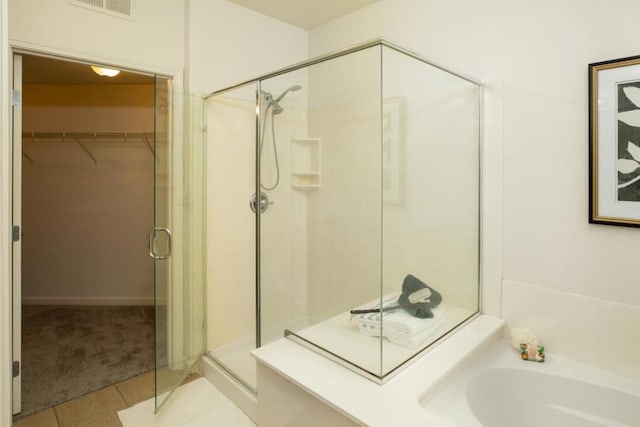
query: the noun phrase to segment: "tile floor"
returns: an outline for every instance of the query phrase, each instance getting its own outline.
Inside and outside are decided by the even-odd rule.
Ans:
[[[205,378],[200,378],[178,388],[169,399],[158,414],[153,414],[154,400],[150,399],[118,412],[119,417],[124,427],[256,427],[252,420],[237,407]]]
[[[16,427],[122,427],[117,412],[154,397],[154,372],[149,372],[58,405],[36,413],[16,421],[12,426]],[[199,374],[190,374],[183,384],[198,378]]]

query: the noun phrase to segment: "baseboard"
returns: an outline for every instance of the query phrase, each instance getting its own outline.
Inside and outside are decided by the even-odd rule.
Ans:
[[[27,297],[23,296],[22,301],[22,305],[108,305],[130,306],[139,305],[147,306],[154,305],[154,297]]]
[[[257,399],[255,395],[247,390],[234,379],[215,364],[211,359],[206,356],[202,356],[199,365],[199,371],[205,378],[228,398],[254,422],[256,422],[257,414]]]

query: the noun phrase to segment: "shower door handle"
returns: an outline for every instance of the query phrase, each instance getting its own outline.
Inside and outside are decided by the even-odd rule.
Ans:
[[[168,228],[158,227],[154,227],[150,232],[148,236],[148,250],[149,256],[155,260],[162,260],[167,259],[171,256],[172,250],[172,236],[171,232]],[[162,255],[157,253],[157,239],[158,233],[165,233],[167,236],[167,250],[166,254]]]

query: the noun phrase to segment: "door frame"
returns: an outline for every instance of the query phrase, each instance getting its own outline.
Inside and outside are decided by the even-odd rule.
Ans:
[[[63,50],[35,43],[9,40],[8,44],[0,45],[0,64],[5,65],[9,72],[0,82],[2,99],[7,101],[0,108],[1,117],[0,136],[6,138],[0,153],[0,197],[7,203],[0,213],[0,225],[6,225],[0,233],[3,258],[0,261],[0,272],[6,280],[6,288],[0,296],[0,315],[5,316],[0,320],[7,321],[7,327],[0,331],[0,346],[4,351],[0,351],[0,362],[7,371],[2,371],[0,390],[9,390],[8,394],[3,392],[0,398],[0,424],[5,420],[12,420],[14,402],[19,400],[21,396],[13,396],[22,390],[15,391],[11,367],[15,355],[21,352],[14,353],[14,342],[20,346],[21,337],[14,337],[14,330],[21,327],[21,313],[14,313],[13,308],[19,299],[16,294],[21,295],[21,282],[13,279],[14,268],[13,245],[11,230],[13,223],[13,204],[15,200],[15,190],[13,186],[15,175],[18,171],[13,167],[16,158],[21,162],[21,138],[14,138],[14,132],[9,130],[13,128],[14,116],[14,109],[10,108],[13,88],[14,55],[30,55],[43,56],[61,60],[90,64],[101,64],[105,66],[162,77],[178,84],[182,83],[184,76],[183,71],[173,70],[151,70],[148,66],[109,59],[77,52]],[[2,19],[6,10],[2,10]],[[6,53],[2,47],[7,47]]]
[[[11,103],[12,151],[12,163],[11,167],[12,181],[11,189],[12,193],[11,213],[12,223],[12,228],[17,226],[21,235],[22,229],[22,141],[21,135],[22,131],[22,55],[14,53],[11,57],[12,61],[11,76],[12,81],[11,86],[12,99]],[[16,241],[12,231],[11,266],[12,310],[12,366],[16,361],[20,364],[18,374],[12,373],[12,415],[21,412],[21,403],[22,389],[21,385],[22,367],[22,348],[21,344],[22,332],[21,322],[22,318],[22,268],[21,264],[22,258],[22,239],[20,235]]]
[[[10,344],[12,339],[11,296],[11,287],[9,286],[11,278],[11,238],[10,231],[11,221],[9,208],[11,200],[11,136],[9,129],[9,119],[11,115],[9,110],[10,100],[10,87],[9,72],[11,68],[8,28],[8,0],[0,0],[0,208],[0,341],[0,425],[11,425],[11,400],[12,378],[11,371],[12,349]]]

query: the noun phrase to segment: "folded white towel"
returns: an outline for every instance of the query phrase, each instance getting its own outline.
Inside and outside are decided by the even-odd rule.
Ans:
[[[356,320],[359,326],[366,325],[370,329],[374,329],[379,331],[381,323],[381,313],[372,313],[359,314],[352,316],[352,320]],[[398,305],[398,299],[399,293],[394,293],[383,297],[382,306],[386,307]],[[380,303],[370,303],[363,306],[357,307],[361,309],[376,309],[380,307]],[[392,311],[384,312],[384,320],[388,319],[388,315],[392,313]]]
[[[398,338],[405,337],[410,338],[420,334],[432,331],[435,327],[439,326],[444,318],[444,310],[442,306],[438,306],[432,310],[434,317],[425,319],[414,317],[403,309],[399,309],[380,313],[370,313],[357,315],[353,317],[357,322],[361,333],[365,335],[380,336],[380,330],[382,327],[382,336],[389,336],[391,334]],[[397,305],[398,294],[392,294],[385,297],[383,301],[383,307]],[[376,304],[368,308],[378,308],[380,304]]]
[[[428,320],[434,320],[431,323],[431,327],[413,336],[408,336],[404,334],[398,334],[393,331],[389,331],[384,334],[391,342],[409,348],[414,349],[422,345],[435,335],[439,328],[443,325],[445,320],[444,316],[440,316]]]
[[[360,331],[363,335],[379,336],[381,327],[383,331],[383,336],[389,336],[392,334],[398,337],[406,337],[410,338],[414,336],[429,332],[441,325],[444,318],[444,308],[439,306],[432,310],[434,314],[434,318],[424,319],[416,318],[402,309],[391,312],[386,312],[383,316],[383,325],[379,319],[375,320],[361,319],[357,320]]]

